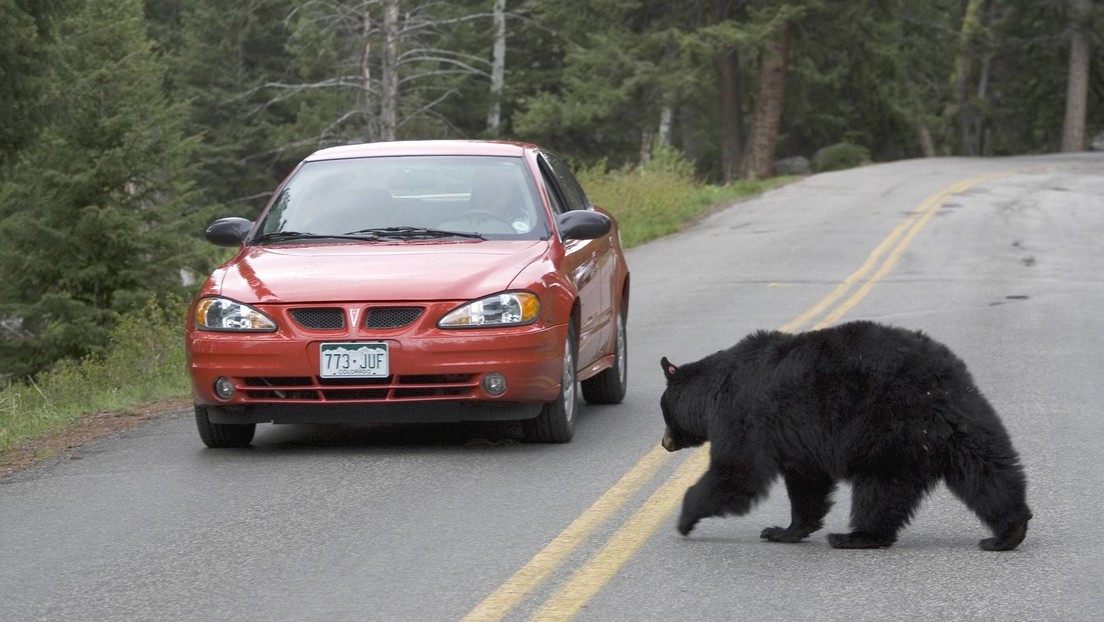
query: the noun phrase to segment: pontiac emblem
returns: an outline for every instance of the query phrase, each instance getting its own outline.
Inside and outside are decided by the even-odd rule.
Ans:
[[[357,322],[359,311],[358,307],[349,309],[351,325],[353,327],[357,326]]]

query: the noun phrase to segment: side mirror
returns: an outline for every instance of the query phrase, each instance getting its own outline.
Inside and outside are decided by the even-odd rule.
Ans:
[[[206,239],[215,245],[231,247],[240,246],[253,227],[253,221],[238,217],[229,217],[216,220],[209,225],[205,232]]]
[[[566,212],[557,216],[557,223],[562,239],[590,240],[598,238],[608,234],[612,226],[611,220],[604,214],[593,211],[576,210]]]

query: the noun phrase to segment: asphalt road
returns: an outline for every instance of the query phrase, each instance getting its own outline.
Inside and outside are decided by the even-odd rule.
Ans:
[[[623,405],[583,408],[574,442],[560,446],[521,445],[513,425],[327,428],[261,426],[251,450],[206,450],[197,437],[190,412],[170,413],[141,428],[87,445],[64,457],[0,480],[0,620],[481,620],[569,619],[605,621],[676,620],[1099,620],[1104,612],[1104,555],[1099,518],[1104,515],[1104,327],[1104,153],[1022,158],[914,160],[814,176],[726,210],[682,233],[630,250],[629,395]],[[847,529],[848,489],[842,486],[825,528],[800,545],[767,544],[757,537],[764,526],[789,524],[788,504],[781,484],[746,517],[704,520],[688,539],[676,534],[673,513],[687,484],[701,471],[701,453],[660,451],[661,355],[683,363],[729,346],[753,329],[800,329],[863,317],[923,330],[958,352],[1004,420],[1025,463],[1034,518],[1026,541],[1013,553],[981,552],[975,543],[988,533],[967,509],[939,487],[890,550],[833,551],[824,534]]]

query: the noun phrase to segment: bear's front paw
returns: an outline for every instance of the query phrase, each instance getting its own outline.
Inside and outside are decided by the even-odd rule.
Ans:
[[[802,533],[801,531],[775,526],[765,528],[760,535],[761,538],[772,542],[787,543],[795,543],[800,542],[806,538],[808,534]]]
[[[828,542],[833,548],[842,549],[862,549],[885,548],[890,546],[895,542],[896,538],[894,534],[878,534],[856,531],[846,534],[833,533],[828,535]]]
[[[681,535],[686,536],[693,530],[699,519],[695,517],[683,514],[679,520],[677,529]]]

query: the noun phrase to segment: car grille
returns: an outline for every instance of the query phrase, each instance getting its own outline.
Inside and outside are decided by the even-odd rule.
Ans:
[[[369,329],[392,329],[404,327],[414,322],[423,312],[423,307],[379,307],[369,309],[366,315],[363,326]],[[313,330],[343,330],[346,325],[344,308],[299,308],[290,310],[291,315],[295,322],[305,328]]]
[[[391,376],[386,378],[368,379],[325,379],[310,377],[247,377],[241,379],[248,400],[259,402],[360,402],[445,399],[452,398],[463,398],[472,395],[477,385],[475,375],[470,374]]]
[[[383,307],[369,309],[364,326],[371,329],[384,329],[399,328],[408,325],[416,320],[424,310],[419,307]]]
[[[340,330],[345,328],[345,315],[343,309],[339,308],[303,308],[301,309],[291,309],[290,314],[297,323],[306,328],[316,330]]]

